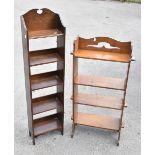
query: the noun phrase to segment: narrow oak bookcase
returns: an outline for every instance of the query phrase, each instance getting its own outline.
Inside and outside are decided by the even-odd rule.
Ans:
[[[122,124],[123,114],[124,108],[127,107],[127,103],[125,102],[127,85],[128,79],[129,74],[130,64],[132,60],[132,49],[131,42],[120,42],[116,40],[106,37],[99,37],[88,39],[86,39],[79,37],[74,41],[73,62],[73,94],[71,98],[73,101],[73,114],[72,121],[73,119],[72,132],[71,137],[73,137],[76,125],[81,125],[99,128],[111,130],[118,132],[118,138],[117,145],[119,145],[120,136],[121,128],[125,126]],[[87,75],[79,74],[78,67],[78,62],[79,58],[86,59],[117,62],[124,63],[128,64],[126,75],[126,77],[122,79],[117,78],[107,77],[92,75]],[[103,96],[92,94],[78,92],[78,85],[85,86],[96,87],[116,90],[120,90],[124,92],[123,98],[119,98],[111,96]],[[99,115],[84,113],[78,111],[78,105],[83,105],[95,107],[106,108],[111,109],[120,110],[121,114],[119,118],[112,117],[108,115]],[[101,43],[105,44],[101,47],[95,47]]]
[[[35,9],[29,11],[21,16],[21,27],[22,33],[23,53],[24,65],[26,94],[27,108],[28,120],[29,134],[32,138],[34,146],[35,144],[35,137],[44,133],[57,130],[63,135],[64,125],[64,87],[65,65],[65,28],[62,24],[59,15],[55,13],[48,9],[44,8],[39,10]],[[43,49],[35,51],[29,51],[29,43],[30,39],[46,38],[47,37],[57,37],[57,47],[49,49]],[[30,70],[35,66],[44,65],[44,64],[57,63],[57,70],[33,75]],[[34,91],[50,87],[54,87],[52,86],[56,86],[56,93],[51,94],[46,96],[42,96],[35,98],[32,97],[33,90]],[[50,114],[47,116],[42,116],[36,119],[35,116],[38,114],[44,114],[44,112],[49,112],[52,110],[56,110],[55,114]]]

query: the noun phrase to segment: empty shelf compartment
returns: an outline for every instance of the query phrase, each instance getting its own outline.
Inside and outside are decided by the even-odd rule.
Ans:
[[[28,35],[30,39],[44,38],[49,37],[57,36],[64,35],[60,30],[56,29],[51,29],[47,30],[40,30],[32,31],[28,31]]]
[[[80,93],[75,93],[74,98],[74,102],[78,103],[79,104],[91,106],[105,108],[114,109],[121,110],[123,106],[123,99],[118,98],[110,96],[101,96],[92,94]],[[126,103],[125,106],[126,108]]]
[[[34,66],[39,65],[51,63],[62,61],[63,61],[63,59],[59,53],[58,49],[56,48],[54,49],[49,49],[36,51],[32,51],[29,53],[30,59],[30,66]]]
[[[79,112],[74,115],[76,115],[75,118],[75,123],[80,124],[78,125],[83,125],[93,127],[105,129],[118,131],[119,129],[120,123],[120,119],[118,118],[113,117],[109,116],[98,115],[92,114],[88,114]]]
[[[34,115],[40,113],[55,109],[60,110],[62,110],[62,104],[57,94],[53,94],[51,95],[45,96],[33,99],[32,98],[33,113]]]
[[[34,90],[41,89],[54,86],[63,84],[63,82],[61,78],[59,77],[58,72],[59,71],[53,71],[55,72],[41,73],[43,74],[32,75],[31,78],[31,89]]]
[[[127,62],[131,61],[131,57],[130,55],[125,53],[111,52],[100,51],[90,50],[85,50],[79,49],[75,52],[74,56],[80,58],[91,59],[102,60],[107,61],[120,62],[129,63]]]
[[[107,77],[103,77],[91,75],[78,75],[75,77],[74,84],[81,85],[96,87],[105,88],[112,89],[121,90],[125,90],[125,80],[123,79],[115,78]]]
[[[34,136],[36,136],[52,131],[57,130],[61,131],[62,130],[62,126],[60,121],[57,116],[58,115],[50,115],[52,116],[48,116],[41,118],[37,119],[33,121],[34,123]]]

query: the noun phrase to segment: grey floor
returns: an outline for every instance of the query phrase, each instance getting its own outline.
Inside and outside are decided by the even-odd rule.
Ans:
[[[141,79],[140,74],[141,70],[140,66],[141,62],[140,57],[141,50],[140,18],[140,5],[131,3],[122,3],[117,1],[93,0],[80,0],[76,1],[68,0],[46,0],[42,1],[34,0],[15,0],[15,154],[18,155],[63,155],[105,155],[103,154],[112,155],[136,155],[140,154],[140,112],[141,108],[140,93],[141,87],[140,89]],[[74,138],[70,139],[71,128],[72,120],[71,122],[72,104],[70,98],[72,91],[72,57],[70,54],[73,48],[73,41],[77,35],[88,38],[98,36],[108,36],[123,41],[132,41],[133,47],[133,54],[136,58],[136,62],[133,62],[131,66],[130,74],[127,92],[127,97],[128,107],[125,111],[124,116],[125,127],[122,131],[120,145],[118,148],[116,145],[117,134],[109,131],[98,129],[78,126],[76,129]],[[26,102],[25,95],[24,77],[22,51],[21,36],[20,21],[19,16],[33,8],[48,8],[60,14],[63,22],[67,29],[66,40],[66,64],[65,99],[65,131],[63,136],[58,132],[54,132],[43,135],[36,138],[36,145],[33,147],[31,139],[28,135]],[[104,75],[118,77],[122,77],[126,66],[118,63],[113,64],[108,62],[94,61],[89,60],[80,62],[80,72],[89,74]],[[98,108],[92,108],[80,107],[80,111],[87,111],[90,113],[104,114],[103,113],[115,115],[115,111],[108,111]],[[85,87],[80,87],[81,91],[85,92],[87,91],[91,93],[107,95],[111,95],[111,91],[106,91],[105,89],[101,89]],[[42,40],[40,43],[33,43],[32,48],[36,48],[43,47],[46,41],[48,42],[47,45],[50,45],[48,40]],[[122,95],[121,92],[112,91],[112,95]],[[48,93],[51,90],[45,90],[44,94]],[[41,71],[41,69],[36,69],[36,71]],[[48,65],[46,69],[51,68]]]

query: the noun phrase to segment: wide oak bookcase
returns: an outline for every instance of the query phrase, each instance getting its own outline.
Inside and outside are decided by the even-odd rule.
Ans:
[[[126,92],[129,73],[130,68],[130,64],[132,60],[132,49],[131,42],[120,42],[116,40],[106,37],[99,37],[88,39],[86,39],[79,37],[74,41],[73,62],[73,93],[72,97],[73,103],[73,118],[72,133],[71,137],[73,137],[75,130],[75,125],[81,125],[111,130],[118,132],[118,138],[117,145],[119,145],[120,136],[121,128],[124,127],[122,119],[123,117],[124,108],[127,107],[126,98]],[[123,63],[127,63],[127,70],[125,78],[122,79],[110,77],[105,77],[101,76],[91,75],[80,74],[78,68],[78,63],[79,59],[85,59],[85,61],[89,59],[95,60],[105,61],[109,61]],[[86,93],[79,92],[78,86],[85,86],[103,88],[123,91],[123,97],[119,98],[111,96],[105,96]],[[118,110],[121,112],[120,117],[113,117],[109,115],[99,115],[80,112],[79,113],[78,106],[81,105],[96,107]],[[99,45],[100,42],[104,44],[101,48],[95,46]]]
[[[29,134],[32,138],[34,145],[35,143],[35,137],[36,137],[47,132],[53,131],[57,130],[61,132],[63,136],[64,124],[64,86],[65,64],[65,28],[62,24],[59,15],[55,13],[48,9],[45,8],[40,10],[36,9],[31,10],[21,16],[22,44],[23,42],[23,56],[24,62],[25,82],[26,94],[27,108],[28,120]],[[48,49],[42,49],[35,51],[29,51],[29,43],[31,39],[47,38],[45,37],[57,37],[57,47]],[[57,70],[48,72],[41,73],[33,75],[31,74],[31,70],[34,66],[45,65],[43,64],[57,63]],[[32,95],[33,91],[34,91],[55,86],[56,86],[56,93],[52,94],[52,93],[46,96],[41,96],[34,99]],[[48,112],[52,110],[57,111],[53,114],[49,114],[46,116],[42,116],[36,119],[34,118],[38,114],[44,114],[44,112]]]

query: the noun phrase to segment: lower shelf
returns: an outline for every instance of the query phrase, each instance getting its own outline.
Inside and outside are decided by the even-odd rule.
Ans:
[[[29,52],[30,64],[31,67],[34,66],[45,64],[56,62],[64,61],[63,60],[63,58],[61,57],[57,48],[53,48],[55,49],[49,49],[34,51]]]
[[[124,92],[125,88],[125,79],[116,78],[108,77],[101,76],[91,75],[80,75],[80,74],[76,76],[74,80],[74,84],[79,85],[87,86],[96,87],[111,89],[118,90],[123,90]]]
[[[123,101],[122,99],[110,96],[101,96],[92,94],[80,93],[75,93],[74,96],[74,102],[78,103],[78,104],[91,106],[105,108],[120,110],[122,109],[123,105]],[[127,103],[126,102],[124,106],[127,107]],[[73,97],[70,98],[73,99]]]
[[[93,127],[105,129],[117,131],[119,131],[120,121],[120,119],[119,118],[115,118],[110,116],[102,116],[104,115],[100,116],[102,115],[89,114],[78,112],[76,116],[76,119],[73,121],[75,121],[74,123],[81,125]]]
[[[55,109],[60,110],[58,109],[62,109],[62,104],[57,95],[58,94],[54,94],[46,96],[45,96],[33,99],[32,100],[33,111],[33,115],[47,111]]]
[[[54,72],[40,73],[42,74],[32,75],[31,78],[31,87],[32,91],[45,88],[55,86],[64,84],[63,83],[63,82],[59,75],[58,76],[58,71],[52,71]]]
[[[53,116],[49,116],[41,118],[34,120],[34,136],[37,136],[48,132],[57,130],[61,131],[62,129],[62,125],[60,121],[56,115],[51,115]]]

